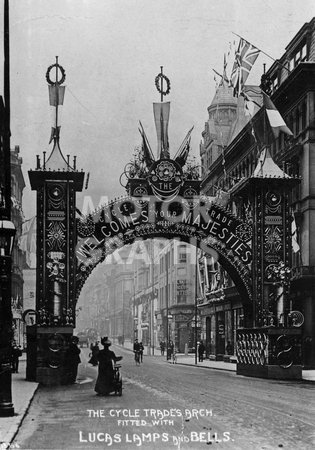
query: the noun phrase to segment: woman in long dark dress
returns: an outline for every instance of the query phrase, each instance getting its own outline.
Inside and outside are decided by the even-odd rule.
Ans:
[[[98,395],[107,395],[114,390],[113,385],[114,371],[113,364],[118,361],[122,360],[122,356],[117,357],[113,351],[109,350],[111,343],[107,336],[101,339],[101,343],[104,347],[104,349],[98,352],[97,357],[99,364],[97,382],[96,380],[95,390]]]

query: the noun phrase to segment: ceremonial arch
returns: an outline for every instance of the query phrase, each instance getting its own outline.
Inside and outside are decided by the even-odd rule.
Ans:
[[[242,296],[245,302],[251,303],[251,271],[252,251],[248,243],[251,238],[251,226],[237,218],[213,199],[201,196],[187,197],[176,196],[170,201],[162,200],[152,195],[141,197],[125,197],[111,202],[79,222],[77,227],[78,241],[76,248],[76,253],[78,264],[76,286],[77,299],[84,283],[96,265],[117,249],[138,240],[157,238],[177,239],[196,246],[208,254],[212,254],[229,273]],[[172,160],[168,160],[168,164],[172,164]]]
[[[255,172],[252,177],[240,181],[233,194],[239,215],[231,214],[221,196],[215,198],[204,196],[200,191],[199,170],[188,162],[191,129],[187,134],[182,144],[172,159],[170,155],[167,130],[170,103],[163,103],[163,86],[159,87],[162,103],[154,103],[153,108],[158,141],[157,159],[154,155],[141,125],[142,144],[137,158],[126,166],[124,172],[126,196],[112,201],[85,217],[76,218],[76,193],[83,190],[85,174],[76,168],[76,156],[71,164],[69,156],[65,159],[59,146],[60,128],[58,121],[59,90],[65,78],[63,73],[62,79],[53,83],[47,75],[52,103],[56,108],[56,121],[52,131],[53,148],[47,160],[44,152],[42,162],[38,155],[36,169],[29,172],[30,183],[33,190],[37,190],[37,250],[36,289],[36,323],[27,329],[28,346],[27,379],[34,380],[46,385],[66,383],[66,355],[75,325],[75,312],[77,300],[84,284],[95,267],[114,251],[135,241],[156,238],[177,239],[191,244],[214,257],[230,275],[242,299],[246,313],[245,326],[253,328],[239,334],[239,350],[238,355],[244,374],[255,375],[270,366],[279,364],[277,355],[281,354],[276,344],[268,345],[280,336],[286,336],[282,343],[293,333],[281,329],[274,333],[274,325],[264,321],[271,306],[269,302],[270,287],[274,284],[272,267],[280,263],[289,266],[291,242],[290,227],[289,190],[295,180],[283,173],[273,162],[267,148],[263,150]],[[156,80],[157,85],[168,80],[161,71]],[[48,71],[53,67],[60,68],[57,61]],[[267,327],[273,325],[270,336]]]

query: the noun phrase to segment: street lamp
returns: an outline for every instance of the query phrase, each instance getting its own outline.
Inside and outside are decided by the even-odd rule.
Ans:
[[[269,296],[269,302],[272,298],[275,303],[276,311],[272,311],[269,313],[271,324],[274,325],[274,316],[276,316],[278,326],[284,326],[284,316],[286,309],[286,297],[288,289],[290,282],[291,269],[285,266],[284,262],[281,261],[277,264],[272,264],[268,267],[267,274],[267,278],[273,285],[276,289],[276,293],[272,292]],[[269,310],[271,305],[267,305]],[[267,320],[266,316],[264,320]]]
[[[16,232],[14,224],[9,220],[0,220],[0,308],[0,394],[0,417],[14,416],[14,409],[12,401],[12,393],[11,358],[11,352],[13,335],[12,322],[11,299],[11,256],[13,248],[15,233]]]
[[[14,409],[12,401],[11,351],[13,335],[12,322],[11,297],[11,256],[13,247],[15,232],[14,224],[10,221],[11,215],[11,172],[10,149],[10,72],[9,49],[9,0],[4,0],[4,98],[0,97],[0,131],[1,135],[0,140],[0,416],[5,417],[14,415]]]

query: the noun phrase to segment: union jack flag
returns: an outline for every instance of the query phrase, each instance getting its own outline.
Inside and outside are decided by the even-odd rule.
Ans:
[[[244,85],[247,79],[251,69],[255,62],[260,52],[261,51],[247,41],[241,37],[238,48],[235,54],[235,59],[231,74],[231,84],[234,89],[233,95],[237,97],[241,94]]]

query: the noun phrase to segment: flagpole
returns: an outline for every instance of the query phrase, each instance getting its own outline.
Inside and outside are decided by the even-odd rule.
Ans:
[[[56,80],[55,85],[56,103],[56,114],[55,121],[56,133],[58,136],[58,111],[59,95],[58,78],[58,56],[56,56]]]
[[[163,76],[161,76],[161,104],[163,101]],[[161,75],[163,75],[163,66],[160,66],[161,71]]]
[[[247,40],[245,39],[241,36],[234,32],[231,33],[235,35],[249,44],[252,45],[257,48],[260,52],[264,54],[269,58],[271,59],[289,72],[291,71],[285,66],[277,60],[271,56],[267,53],[262,50]]]

